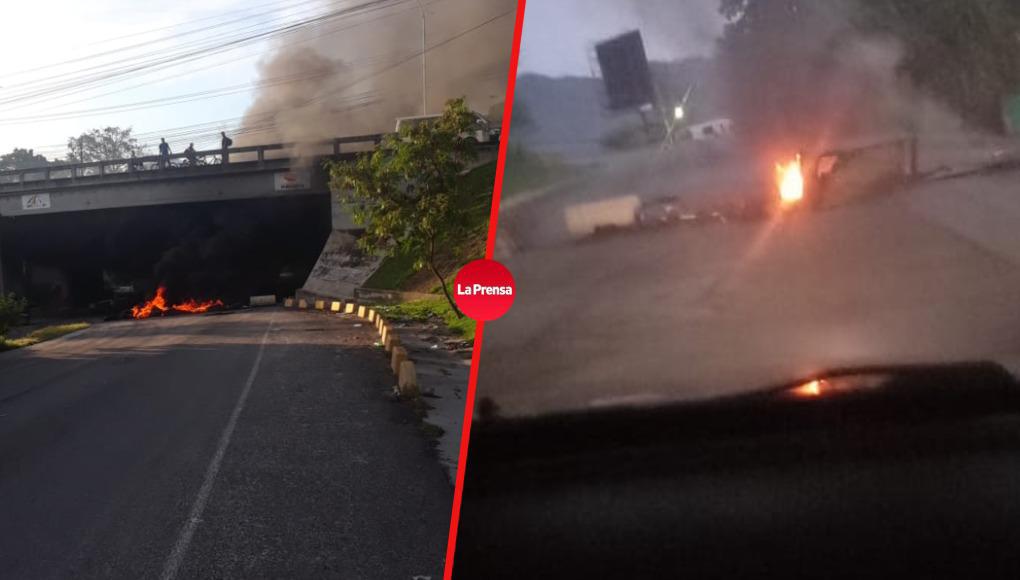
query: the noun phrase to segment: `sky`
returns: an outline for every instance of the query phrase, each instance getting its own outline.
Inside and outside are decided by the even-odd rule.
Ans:
[[[251,17],[236,26],[267,22],[270,16],[254,17],[272,10],[285,10],[295,0],[176,0],[172,3],[141,3],[129,0],[94,0],[87,2],[12,2],[5,6],[5,21],[35,24],[27,26],[7,26],[0,38],[0,52],[18,58],[5,58],[0,66],[0,100],[8,98],[44,77],[59,76],[66,79],[90,67],[126,55],[172,50],[167,44],[153,44],[155,39],[236,18]],[[110,113],[57,120],[14,122],[33,116],[89,110],[250,82],[254,78],[256,61],[267,49],[265,42],[184,66],[166,69],[116,82],[105,82],[91,90],[46,101],[36,98],[0,105],[0,151],[7,152],[16,147],[33,148],[51,158],[63,155],[67,138],[92,128],[109,125],[130,126],[138,133],[238,116],[251,98],[250,92],[172,106],[152,107],[137,111]],[[39,68],[121,48],[124,52],[45,69]],[[189,39],[210,38],[212,33],[189,35]],[[221,65],[202,70],[194,69],[215,64]],[[109,91],[121,91],[111,95],[99,96]],[[147,86],[128,88],[144,82]]]
[[[648,58],[655,60],[680,59],[689,56],[710,54],[725,21],[718,13],[718,0],[532,0],[527,4],[518,71],[543,74],[549,76],[590,76],[598,69],[594,57],[595,42],[635,29],[641,30]]]
[[[255,98],[261,67],[283,44],[301,37],[258,40],[215,54],[199,53],[194,61],[153,69],[153,61],[199,46],[283,26],[338,8],[364,3],[369,0],[175,0],[171,3],[143,3],[132,0],[49,1],[39,0],[5,3],[5,32],[0,40],[0,122],[0,152],[29,147],[53,160],[65,156],[68,137],[109,125],[131,127],[151,151],[164,133],[176,152],[195,139],[198,149],[215,147],[218,131],[234,129]],[[669,59],[710,52],[722,25],[715,0],[533,0],[528,3],[519,70],[554,75],[591,75],[594,42],[637,27],[642,31],[650,59]],[[381,14],[337,19],[323,25],[320,40],[308,43],[348,66],[352,76],[359,78],[402,58],[406,62],[387,74],[407,80],[380,84],[391,106],[382,116],[390,115],[398,99],[402,114],[412,114],[420,96],[419,64],[405,59],[420,47],[420,11],[417,0],[389,0]],[[435,110],[446,97],[467,94],[481,113],[501,102],[513,23],[511,14],[430,53],[430,107]],[[515,6],[515,0],[424,0],[431,45]],[[142,63],[151,65],[123,76],[99,79],[90,87],[60,87],[86,74],[92,79],[119,61],[122,70]],[[179,96],[184,102],[151,102]],[[178,129],[201,124],[197,131]]]
[[[325,57],[345,64],[352,78],[362,78],[380,70],[410,79],[396,89],[413,95],[384,94],[385,99],[420,102],[420,65],[410,61],[420,49],[420,11],[418,0],[380,0],[382,8],[369,14],[341,17],[297,34],[236,45],[216,55],[200,49],[191,62],[153,67],[154,61],[186,51],[291,24],[335,9],[365,4],[371,0],[177,0],[153,3],[134,0],[36,0],[4,3],[5,29],[0,38],[0,93],[0,154],[16,148],[31,148],[51,159],[65,156],[67,139],[90,129],[112,125],[132,128],[151,152],[165,133],[174,151],[181,151],[194,139],[199,149],[218,147],[218,132],[236,127],[258,92],[252,85],[265,79],[265,63],[285,45],[330,51]],[[472,52],[470,43],[505,44],[504,60],[509,60],[514,0],[423,0],[433,45],[511,7],[511,13],[429,53],[437,92],[445,86],[440,73],[465,75],[464,68],[443,64],[444,54]],[[477,91],[489,100],[502,99],[506,67],[495,56],[492,63],[475,63],[475,69],[493,78]],[[142,63],[148,66],[123,76],[96,78],[98,74],[116,68],[124,72]],[[86,75],[97,83],[88,87],[62,86]],[[180,96],[185,102],[151,102]],[[200,131],[179,129],[201,124]],[[436,94],[433,99],[440,103],[445,95]],[[282,75],[302,74],[283,70]],[[393,69],[392,62],[406,62]]]

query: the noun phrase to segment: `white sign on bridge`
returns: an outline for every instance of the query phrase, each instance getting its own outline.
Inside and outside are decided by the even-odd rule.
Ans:
[[[274,174],[275,189],[277,191],[302,190],[310,188],[311,176],[311,171],[307,170],[297,171],[278,172]]]
[[[25,195],[21,196],[22,209],[28,211],[34,210],[47,209],[51,207],[50,195],[47,193],[40,193],[36,194]]]

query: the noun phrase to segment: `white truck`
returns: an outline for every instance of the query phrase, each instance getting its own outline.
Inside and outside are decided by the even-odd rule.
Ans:
[[[481,113],[474,112],[475,121],[473,131],[469,134],[463,136],[467,138],[472,138],[480,144],[484,144],[499,141],[499,130],[492,128],[488,120]],[[409,126],[413,127],[421,124],[432,123],[442,117],[441,113],[416,116],[402,117],[396,118],[396,123],[395,132],[399,133],[403,127]]]

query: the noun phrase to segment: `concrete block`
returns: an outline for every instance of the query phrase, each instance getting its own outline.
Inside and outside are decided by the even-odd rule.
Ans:
[[[342,303],[339,301],[333,301],[331,302],[330,311],[333,312],[338,313],[341,311]]]
[[[346,302],[344,312],[348,314],[352,314],[354,313],[356,308],[356,304],[352,302]]]
[[[316,300],[315,303],[315,309],[318,310],[325,310],[325,301],[323,300]]]
[[[384,347],[387,352],[391,352],[394,348],[399,347],[401,343],[398,335],[394,333],[388,333],[384,342]]]
[[[391,370],[395,375],[399,375],[399,372],[401,363],[407,360],[407,352],[405,348],[398,346],[394,346],[391,358]]]
[[[357,312],[357,316],[360,318],[365,318],[367,315],[367,310],[366,306],[362,305],[360,307],[359,305]]]
[[[298,308],[301,309],[306,309],[308,308],[308,304],[306,300],[302,299],[301,298],[298,302]]]
[[[284,302],[284,306],[287,308],[291,308],[295,305],[295,300],[292,298],[286,298]]]
[[[587,236],[595,232],[599,227],[628,227],[636,221],[636,213],[641,204],[639,198],[634,195],[619,197],[593,202],[582,203],[569,206],[564,210],[564,214],[567,230],[575,237]]]
[[[380,341],[385,344],[388,332],[388,327],[384,324],[383,326],[382,324],[379,331],[380,335]]]
[[[419,394],[419,389],[414,362],[405,359],[400,365],[398,376],[398,388],[401,395],[405,397],[415,396]]]
[[[249,301],[250,306],[271,306],[276,304],[277,299],[275,295],[262,295],[258,296],[250,296]]]
[[[376,313],[374,309],[369,309],[367,314],[367,318],[369,322],[373,322],[375,321]]]

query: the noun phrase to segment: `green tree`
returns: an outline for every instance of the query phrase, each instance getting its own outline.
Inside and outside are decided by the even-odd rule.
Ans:
[[[855,23],[858,30],[896,37],[905,48],[900,69],[915,85],[940,97],[965,120],[976,126],[999,132],[1006,130],[1003,109],[1006,98],[1020,90],[1020,5],[1014,0],[872,0],[860,1]]]
[[[477,190],[465,177],[465,170],[476,157],[476,144],[472,137],[476,117],[462,98],[448,101],[441,117],[432,122],[403,127],[399,134],[386,136],[380,146],[373,153],[361,156],[354,162],[332,162],[327,165],[331,176],[331,187],[351,213],[355,222],[366,229],[358,242],[363,250],[370,253],[398,254],[413,257],[417,269],[428,268],[438,280],[453,311],[462,316],[450,295],[446,280],[437,263],[437,258],[442,251],[450,252],[467,242],[473,232],[472,213],[477,207]]]
[[[30,169],[47,166],[51,163],[45,156],[35,154],[33,149],[14,148],[11,152],[0,156],[0,170]]]
[[[869,88],[839,76],[839,50],[857,39],[894,39],[902,53],[895,70],[898,78],[949,105],[962,119],[978,127],[995,131],[1004,131],[1003,103],[1020,88],[1020,3],[1010,0],[721,0],[720,12],[728,20],[720,45],[724,68],[730,72],[730,86],[736,118],[747,131],[769,137],[810,132],[833,121],[835,108],[845,116],[859,114],[871,104],[867,96],[855,99],[850,107],[834,107],[832,96],[852,90],[867,95]]]
[[[141,155],[144,149],[132,135],[132,128],[123,128],[110,126],[100,129],[94,129],[77,136],[69,137],[67,144],[67,160],[72,163],[97,161],[128,158],[133,154]]]
[[[6,295],[0,294],[0,337],[5,336],[10,327],[18,323],[27,305],[27,301],[16,297],[13,293]]]

